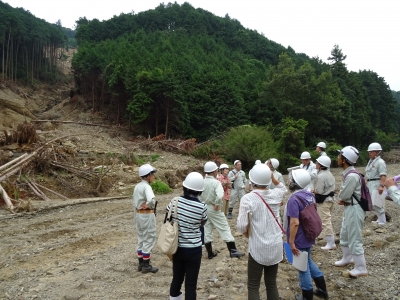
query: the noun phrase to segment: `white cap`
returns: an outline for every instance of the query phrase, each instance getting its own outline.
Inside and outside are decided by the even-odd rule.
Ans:
[[[380,144],[375,142],[373,143],[371,143],[368,147],[368,152],[373,151],[382,151],[382,148]]]
[[[261,160],[256,160],[255,163],[255,165],[260,164],[261,164]]]
[[[311,156],[309,152],[305,151],[306,152],[302,152],[300,159],[311,159]]]
[[[223,169],[229,169],[229,166],[226,164],[221,164],[219,168],[220,170]]]
[[[306,170],[302,169],[297,169],[292,171],[292,176],[297,185],[299,185],[301,188],[305,188],[311,181],[311,177],[309,173]]]
[[[359,156],[359,152],[355,147],[351,146],[347,146],[342,149],[343,150],[338,150],[342,155],[344,157],[352,163],[355,164]]]
[[[319,142],[317,145],[317,147],[320,147],[325,149],[326,148],[326,144],[323,142]]]
[[[215,162],[210,161],[208,162],[204,165],[204,172],[206,173],[210,173],[218,169],[218,167]]]
[[[267,165],[263,164],[258,164],[254,166],[253,167],[249,173],[249,178],[252,183],[259,185],[266,185],[270,184],[271,180],[271,171]]]
[[[235,160],[234,163],[235,167],[237,163],[241,161],[239,160]]]
[[[158,171],[149,164],[145,164],[143,165],[139,168],[139,176],[142,177],[146,176],[152,172],[154,172]]]
[[[183,186],[191,190],[196,191],[203,191],[204,189],[204,179],[202,175],[200,173],[196,172],[192,172],[188,174],[183,182]]]
[[[320,157],[316,159],[319,164],[325,167],[329,168],[331,164],[331,159],[327,156],[320,156]]]

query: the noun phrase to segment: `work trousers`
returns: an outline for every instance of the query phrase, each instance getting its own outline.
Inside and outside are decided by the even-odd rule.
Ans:
[[[137,245],[137,250],[141,250],[143,254],[144,253],[149,254],[154,246],[156,242],[156,219],[154,213],[146,214],[140,214],[135,212],[134,215],[136,230],[138,242]]]
[[[230,227],[224,214],[221,210],[215,210],[212,204],[208,204],[207,209],[208,219],[204,226],[205,236],[205,243],[212,242],[213,240],[213,228],[217,229],[218,233],[225,242],[233,242],[234,238],[231,233]]]
[[[317,206],[317,210],[322,222],[322,231],[319,237],[323,238],[328,235],[333,235],[334,237],[334,233],[331,219],[332,215],[333,207],[334,202],[325,200],[323,203],[318,203]]]
[[[190,253],[182,253],[178,247],[178,251],[173,255],[172,270],[173,268],[173,276],[170,288],[170,296],[174,297],[178,297],[181,293],[181,289],[184,279],[185,281],[185,300],[195,300],[197,296],[196,292],[198,276],[200,268],[201,262],[202,252]]]
[[[340,245],[344,247],[349,247],[350,254],[355,255],[363,255],[364,253],[362,237],[362,232],[364,224],[365,212],[358,203],[352,206],[345,206],[343,216],[342,225],[340,233]]]
[[[224,199],[222,199],[223,204],[222,205],[222,212],[223,212],[226,217],[228,213],[229,203],[229,198],[228,200]]]
[[[268,266],[260,264],[253,259],[250,252],[249,254],[248,261],[248,271],[247,269],[248,277],[248,300],[260,300],[260,295],[259,291],[260,287],[260,283],[263,271],[264,271],[264,283],[266,288],[267,298],[269,300],[279,300],[279,293],[277,287],[276,281],[278,269],[278,264]]]
[[[230,210],[231,209],[233,209],[236,202],[237,200],[241,201],[240,200],[245,194],[244,188],[240,189],[231,189],[229,205]]]

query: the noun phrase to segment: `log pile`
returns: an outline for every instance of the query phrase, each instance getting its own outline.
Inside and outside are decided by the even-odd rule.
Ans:
[[[36,174],[47,175],[64,188],[68,193],[79,197],[83,195],[88,196],[99,196],[103,193],[106,193],[112,186],[109,173],[113,168],[104,168],[100,172],[96,172],[86,165],[83,167],[77,166],[70,162],[71,158],[74,154],[67,147],[63,147],[59,140],[73,136],[69,135],[54,139],[45,143],[37,143],[36,148],[33,152],[24,154],[0,166],[0,199],[8,210],[13,212],[21,208],[21,206],[30,207],[26,201],[22,201],[19,198],[23,189],[27,189],[35,196],[44,201],[50,201],[49,195],[56,196],[57,198],[68,199],[67,196],[55,191],[48,187],[35,181]],[[32,127],[27,126],[23,127],[19,127],[22,134],[18,137],[34,141],[28,136],[32,136]],[[6,187],[13,186],[12,190],[8,192]]]
[[[175,153],[180,153],[189,154],[193,151],[196,146],[196,139],[194,138],[186,140],[174,139],[166,139],[165,135],[162,134],[155,137],[146,139],[134,140],[135,144],[134,149],[137,148],[144,150],[151,151],[165,151]]]

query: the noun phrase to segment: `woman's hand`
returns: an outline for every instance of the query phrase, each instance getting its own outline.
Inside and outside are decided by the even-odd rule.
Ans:
[[[214,209],[217,211],[221,210],[219,209],[221,208],[217,205],[213,205]]]
[[[290,245],[291,250],[293,254],[293,255],[298,256],[300,254],[300,250],[297,249],[294,243],[290,243],[289,245]]]

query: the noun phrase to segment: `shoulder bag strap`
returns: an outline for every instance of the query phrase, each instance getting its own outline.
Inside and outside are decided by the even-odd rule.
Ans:
[[[308,206],[309,204],[308,203],[306,204],[303,200],[303,198],[302,200],[299,196],[298,198],[295,194],[291,195],[293,196],[297,199],[301,201],[300,202],[303,204],[304,208]]]
[[[261,198],[261,199],[267,207],[269,211],[270,211],[276,222],[279,226],[283,233],[284,234],[286,235],[286,233],[284,229],[283,228],[275,215],[270,207],[260,194],[259,194],[256,192],[253,193],[255,194]]]

